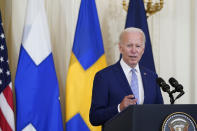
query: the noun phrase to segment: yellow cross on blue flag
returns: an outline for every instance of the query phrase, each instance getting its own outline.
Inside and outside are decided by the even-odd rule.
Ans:
[[[89,113],[91,102],[92,90],[94,75],[100,70],[106,67],[106,58],[104,52],[102,37],[96,7],[95,0],[81,0],[81,2],[78,19],[73,46],[70,61],[67,77],[66,86],[66,131],[84,131],[95,130],[93,131],[101,130],[101,127],[94,127],[90,125],[89,118]]]

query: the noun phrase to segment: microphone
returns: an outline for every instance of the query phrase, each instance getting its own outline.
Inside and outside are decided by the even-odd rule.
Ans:
[[[157,81],[157,84],[161,87],[164,92],[170,93],[170,86],[167,84],[166,83],[161,77],[158,77],[156,81]]]
[[[180,92],[180,95],[179,93],[175,99],[176,100],[182,96],[182,94],[183,96],[185,92],[183,90],[183,86],[180,84],[178,82],[175,78],[172,77],[169,79],[169,83],[174,87],[176,88],[172,91],[171,92],[171,93]]]
[[[161,77],[158,77],[156,81],[158,85],[162,88],[163,91],[168,93],[169,95],[171,104],[174,104],[175,100],[174,101],[174,97],[170,91],[170,86],[167,84],[166,83]]]
[[[171,86],[175,87],[175,89],[171,91],[171,95],[172,94],[177,92],[176,86],[177,88],[178,82],[178,81],[172,77],[169,79],[169,84],[170,82]]]
[[[174,88],[175,86],[175,90],[174,90],[171,92],[176,91],[173,93],[178,92],[183,92],[183,86],[180,84],[178,82],[175,78],[171,77],[169,80],[169,82]]]
[[[169,83],[174,87],[176,87],[178,85],[178,81],[174,78],[172,76],[169,80]]]

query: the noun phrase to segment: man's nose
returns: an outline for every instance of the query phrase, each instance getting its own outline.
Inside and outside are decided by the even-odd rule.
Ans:
[[[131,49],[132,54],[133,53],[136,53],[137,51],[137,49],[134,45]]]

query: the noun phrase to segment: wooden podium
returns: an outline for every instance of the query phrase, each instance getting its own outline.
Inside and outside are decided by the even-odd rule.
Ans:
[[[197,121],[197,105],[189,104],[185,105],[138,105],[130,106],[126,109],[112,118],[112,119],[108,121],[104,124],[103,129],[105,131],[161,131],[163,122],[164,122],[167,117],[171,114],[175,112],[182,112],[186,113],[191,116],[194,120],[195,121]]]

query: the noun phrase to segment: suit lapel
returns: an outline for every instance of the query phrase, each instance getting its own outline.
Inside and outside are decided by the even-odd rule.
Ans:
[[[119,62],[117,62],[114,69],[115,69],[115,72],[116,78],[119,78],[117,79],[120,83],[121,89],[122,87],[124,91],[125,90],[127,93],[128,94],[133,94],[131,90],[130,86],[126,77],[120,64],[120,60]]]
[[[148,103],[147,102],[147,98],[148,94],[147,95],[148,91],[147,92],[148,81],[147,80],[148,74],[144,69],[143,67],[140,67],[140,70],[143,84],[144,92],[144,104]]]

